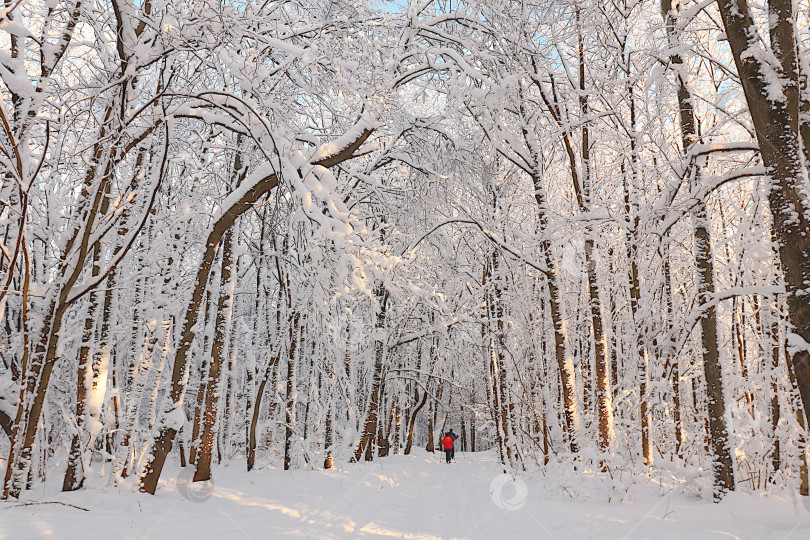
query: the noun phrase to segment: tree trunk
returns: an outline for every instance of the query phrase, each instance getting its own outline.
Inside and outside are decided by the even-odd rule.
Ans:
[[[295,365],[297,346],[301,338],[300,315],[297,309],[292,316],[292,322],[290,326],[289,335],[290,343],[288,352],[287,363],[285,407],[285,431],[283,465],[284,470],[289,470],[291,465],[292,453],[292,442],[294,431],[296,397]]]
[[[695,212],[695,255],[697,271],[698,297],[697,308],[703,312],[700,319],[703,356],[703,368],[708,398],[709,428],[713,457],[713,466],[715,486],[715,500],[719,501],[727,492],[734,489],[734,476],[725,418],[726,409],[717,339],[717,322],[716,309],[712,301],[714,290],[714,277],[713,262],[705,203],[700,203]]]
[[[772,437],[772,464],[774,474],[781,469],[781,455],[780,440],[778,434],[778,428],[781,414],[778,393],[778,379],[780,344],[779,319],[771,308],[773,307],[771,302],[767,302],[769,309],[768,313],[771,320],[769,325],[766,318],[762,316],[762,310],[766,303],[764,298],[760,303],[756,312],[758,323],[763,331],[765,342],[771,344],[770,357],[770,387],[772,394],[770,402]]]
[[[427,391],[423,392],[421,401],[419,401],[419,393],[416,388],[414,398],[418,404],[410,415],[408,426],[407,439],[404,454],[406,455],[410,454],[412,447],[414,428],[417,415],[426,403],[428,395]]]
[[[377,314],[375,342],[375,360],[372,377],[372,386],[367,415],[363,433],[357,446],[354,456],[357,462],[364,455],[365,461],[373,461],[375,440],[378,428],[378,409],[383,397],[381,393],[383,382],[383,376],[382,372],[385,343],[382,333],[384,332],[386,320],[386,307],[388,299],[388,292],[383,283],[379,283],[376,288],[375,295],[378,301],[379,309]]]
[[[513,456],[509,434],[510,433],[509,420],[507,408],[505,355],[506,347],[505,339],[503,302],[501,295],[500,259],[497,251],[493,251],[490,257],[491,292],[487,294],[487,301],[490,326],[494,322],[494,332],[489,331],[491,348],[490,361],[490,381],[492,388],[492,413],[496,430],[496,436],[501,457],[501,462],[505,465],[511,465]],[[493,198],[493,206],[497,205],[497,200]]]
[[[247,470],[251,471],[255,464],[255,454],[257,442],[256,435],[265,388],[268,380],[278,364],[281,356],[281,346],[279,346],[273,358],[268,362],[256,393],[249,425],[247,456]],[[280,288],[277,302],[276,317],[276,335],[281,336],[281,305],[283,290],[284,289]]]
[[[189,452],[189,464],[196,465],[197,459],[197,451],[199,444],[200,430],[203,420],[203,416],[209,371],[209,365],[208,360],[211,355],[208,347],[209,337],[209,330],[211,326],[211,316],[214,309],[211,302],[212,291],[209,288],[206,292],[204,307],[205,313],[203,321],[204,323],[204,334],[199,373],[199,381],[194,404],[194,414]]]
[[[772,217],[772,238],[777,243],[786,282],[788,310],[793,332],[787,341],[797,344],[792,363],[803,405],[805,418],[810,418],[810,298],[807,285],[810,281],[810,224],[806,202],[802,193],[805,170],[802,163],[799,127],[799,67],[795,53],[800,49],[795,27],[794,4],[791,0],[770,0],[768,4],[770,40],[777,65],[768,65],[767,72],[776,71],[772,76],[767,74],[760,55],[748,53],[761,49],[759,33],[746,3],[735,0],[717,0],[729,46],[739,75],[754,126],[763,162],[775,185],[769,191],[768,198]],[[810,141],[803,140],[806,148]],[[778,76],[779,82],[772,82]]]
[[[267,317],[267,294],[263,287],[266,275],[265,246],[267,227],[268,204],[265,204],[262,213],[259,235],[259,250],[256,275],[254,313],[252,335],[252,343],[257,350],[251,354],[246,370],[245,409],[245,440],[247,459],[247,470],[251,471],[255,457],[255,427],[253,423],[254,406],[253,401],[257,389],[255,381],[258,377],[257,357],[264,359],[269,351],[268,337],[262,329],[262,321],[270,323]],[[270,327],[269,323],[266,328]]]
[[[199,455],[196,460],[196,468],[193,481],[210,481],[213,444],[219,409],[218,404],[222,387],[222,376],[223,350],[230,321],[231,309],[233,301],[234,274],[236,273],[236,259],[233,252],[233,232],[229,229],[223,237],[219,296],[216,307],[215,331],[211,349],[211,356],[208,368],[208,375],[206,385],[204,409]]]
[[[632,181],[629,186],[626,180],[624,186],[625,210],[631,229],[626,231],[627,253],[630,266],[629,278],[631,325],[635,333],[634,342],[639,393],[639,408],[642,454],[645,465],[649,467],[653,464],[652,445],[650,434],[649,394],[648,389],[649,376],[648,353],[645,344],[645,329],[641,328],[638,313],[641,300],[641,293],[638,266],[638,250],[639,218],[637,206],[632,199],[631,190],[635,191],[639,190],[638,181],[638,160],[635,135],[636,131],[636,114],[634,94],[632,83],[627,83],[630,106],[631,128],[630,146],[631,152],[631,175]],[[630,66],[626,66],[629,73]]]
[[[91,350],[94,339],[94,331],[97,325],[97,319],[100,313],[99,294],[96,290],[90,293],[88,312],[85,318],[77,372],[76,421],[76,432],[72,439],[62,490],[67,491],[74,491],[79,489],[83,486],[85,477],[85,446],[91,443],[83,439],[91,437],[84,433],[87,419],[85,409],[87,405],[86,400],[87,392],[91,389],[93,376],[92,369],[92,360],[93,354]],[[100,273],[100,246],[96,245],[93,251],[92,276],[96,278]],[[108,197],[106,195],[102,207],[102,213],[106,213]]]
[[[596,403],[600,450],[605,453],[609,450],[613,419],[611,392],[607,368],[608,346],[604,332],[601,311],[601,303],[599,298],[596,271],[595,237],[596,232],[590,223],[585,230],[585,260],[589,294],[589,307],[594,344],[593,357],[595,376]],[[579,199],[581,213],[586,214],[592,210],[593,203],[591,199],[591,167],[589,129],[589,107],[585,81],[585,52],[583,36],[580,24],[580,12],[577,8],[576,17],[578,32],[579,87],[580,110],[582,117],[581,161],[582,165],[582,195]],[[577,188],[576,175],[572,169],[575,192]],[[571,168],[576,167],[572,161]]]
[[[716,310],[712,297],[714,293],[714,278],[713,257],[708,229],[709,225],[705,201],[700,201],[694,212],[694,253],[696,265],[697,307],[700,311],[701,337],[703,369],[707,390],[710,440],[713,457],[714,499],[718,502],[726,492],[734,489],[734,474],[725,419],[726,410],[717,338],[717,321]],[[677,85],[677,95],[680,111],[680,120],[683,151],[689,155],[697,141],[698,130],[690,93],[682,70],[683,60],[676,54],[672,54],[671,63],[676,67]],[[675,32],[676,15],[668,0],[662,0],[661,10],[665,21],[671,50],[679,50],[673,46],[679,45],[679,37]],[[694,185],[699,185],[701,168],[699,163],[694,163],[691,169]]]
[[[333,454],[332,450],[334,442],[333,437],[333,421],[332,400],[330,396],[329,404],[326,411],[324,444],[325,456],[323,466],[324,469],[331,469],[333,466]]]
[[[673,403],[673,413],[675,444],[675,454],[682,459],[682,447],[684,440],[681,412],[680,367],[680,358],[675,348],[675,338],[671,334],[673,324],[672,320],[673,306],[670,259],[668,241],[668,236],[663,239],[663,259],[662,263],[664,275],[664,287],[663,294],[665,298],[664,326],[665,340],[662,348],[665,359],[666,371],[670,374],[669,378],[672,389]]]
[[[434,410],[436,407],[435,403],[431,401],[428,412],[427,438],[426,449],[427,452],[434,453],[435,451],[434,438],[434,419],[435,417]]]
[[[252,470],[255,464],[255,460],[257,441],[257,432],[261,408],[266,385],[272,373],[272,379],[271,386],[275,386],[277,382],[277,376],[275,368],[280,360],[280,356],[276,354],[271,363],[269,363],[265,372],[265,376],[262,380],[257,390],[256,397],[251,417],[249,439],[249,443],[247,461],[247,471]]]
[[[800,482],[799,491],[800,495],[805,496],[810,495],[810,477],[808,474],[807,451],[807,418],[804,414],[804,410],[800,407],[796,407],[796,418],[801,430],[798,436],[798,449],[800,464]],[[786,365],[792,389],[795,395],[797,388],[797,381],[792,368],[792,359],[790,354],[786,349],[785,354]]]
[[[540,158],[530,145],[531,153],[535,167],[531,176],[534,189],[534,195],[538,211],[538,233],[542,239],[541,243],[546,269],[545,278],[549,295],[549,309],[554,330],[555,350],[562,392],[564,428],[572,453],[577,453],[579,448],[577,439],[580,420],[575,395],[575,373],[572,359],[567,358],[565,346],[566,340],[559,297],[559,290],[551,250],[547,218],[548,206],[539,166]],[[559,110],[549,101],[539,81],[535,80],[535,84],[549,112],[562,131],[562,138],[569,160],[574,181],[574,185],[578,185],[573,147]],[[523,128],[524,138],[529,139],[528,132]]]

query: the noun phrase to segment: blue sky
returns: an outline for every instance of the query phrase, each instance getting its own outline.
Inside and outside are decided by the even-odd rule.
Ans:
[[[392,11],[396,11],[398,8],[402,8],[407,4],[407,0],[377,0],[378,5]]]

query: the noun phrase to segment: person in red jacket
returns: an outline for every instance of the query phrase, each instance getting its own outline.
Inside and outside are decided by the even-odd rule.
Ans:
[[[446,456],[446,461],[449,465],[454,454],[454,449],[453,447],[455,438],[451,435],[455,435],[451,432],[447,433],[441,444],[445,452]]]

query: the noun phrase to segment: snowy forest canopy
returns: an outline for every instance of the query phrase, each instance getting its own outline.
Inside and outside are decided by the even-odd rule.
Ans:
[[[493,449],[507,468],[657,478],[664,488],[704,492],[718,500],[729,490],[766,490],[771,484],[808,493],[806,423],[810,413],[810,87],[810,2],[782,0],[746,4],[737,0],[463,0],[355,1],[5,0],[0,15],[0,406],[3,498],[18,497],[48,474],[64,474],[63,490],[79,490],[88,478],[115,484],[132,477],[142,491],[154,494],[167,459],[195,468],[194,480],[208,480],[221,461],[311,469],[433,446],[446,428],[455,428],[464,450]]]

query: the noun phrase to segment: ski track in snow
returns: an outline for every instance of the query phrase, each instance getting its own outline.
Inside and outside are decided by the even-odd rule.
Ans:
[[[458,453],[456,463],[445,465],[441,453],[429,454],[421,450],[410,456],[394,456],[333,471],[286,471],[264,469],[248,473],[235,465],[215,469],[216,484],[208,500],[196,503],[182,497],[174,480],[178,467],[165,471],[166,480],[155,497],[134,492],[134,482],[118,487],[95,487],[70,494],[60,493],[55,473],[43,489],[28,492],[24,500],[0,503],[0,539],[174,539],[221,538],[229,540],[291,538],[295,539],[386,538],[418,539],[592,539],[761,539],[797,540],[810,538],[810,506],[789,495],[760,496],[734,492],[718,505],[681,496],[653,497],[647,502],[628,504],[543,498],[540,475],[523,475],[528,490],[524,505],[513,512],[496,506],[489,491],[492,481],[501,474],[491,454]],[[88,508],[88,512],[60,504],[23,504],[56,501]],[[514,497],[514,487],[503,491],[507,499]]]

